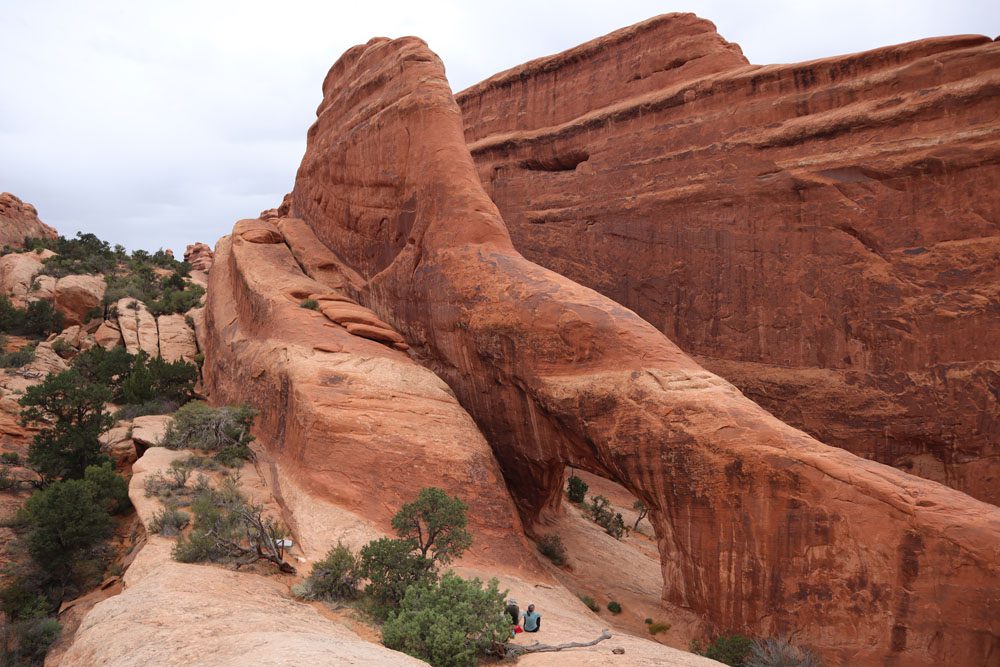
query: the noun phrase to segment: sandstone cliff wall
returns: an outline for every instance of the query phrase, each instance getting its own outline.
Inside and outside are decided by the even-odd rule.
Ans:
[[[961,664],[981,664],[1000,655],[1000,629],[996,615],[1000,510],[953,490],[824,445],[773,417],[722,379],[704,370],[654,327],[614,301],[529,261],[514,250],[503,219],[484,191],[463,137],[462,120],[437,57],[417,38],[378,39],[348,51],[330,71],[292,196],[283,215],[303,220],[330,251],[328,262],[338,276],[356,276],[351,295],[404,337],[414,356],[446,380],[488,438],[524,520],[530,525],[560,501],[564,466],[571,464],[620,482],[652,509],[668,601],[698,611],[720,628],[772,635],[793,632],[796,638],[850,664],[935,664],[946,656]],[[267,321],[270,316],[237,294],[237,309]],[[234,315],[217,316],[217,328],[235,320]]]
[[[715,32],[713,24],[689,14],[664,16],[496,75],[458,95],[466,136],[482,182],[506,221],[515,246],[530,259],[601,292],[639,314],[709,369],[719,373],[777,415],[825,442],[941,482],[996,504],[1000,502],[1000,203],[1000,45],[981,35],[937,38],[845,56],[789,65],[751,66]]]
[[[30,237],[53,238],[57,236],[56,230],[42,222],[38,217],[35,207],[6,192],[0,192],[0,246],[22,247],[25,238]]]

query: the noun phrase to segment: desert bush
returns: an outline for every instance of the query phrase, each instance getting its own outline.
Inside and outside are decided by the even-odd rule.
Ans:
[[[13,369],[22,367],[30,363],[34,360],[36,353],[36,344],[32,343],[24,346],[20,350],[9,352],[0,352],[0,367]]]
[[[22,424],[35,424],[41,427],[29,448],[28,463],[42,478],[45,484],[55,479],[81,478],[87,466],[105,462],[107,458],[101,451],[99,436],[114,423],[104,406],[111,398],[111,393],[105,387],[87,382],[77,371],[71,369],[58,374],[49,374],[42,383],[29,387],[19,402],[23,409],[20,413]]]
[[[391,614],[382,631],[384,644],[388,647],[427,661],[436,667],[470,667],[477,664],[477,658],[510,638],[510,620],[505,611],[506,591],[500,592],[495,578],[484,587],[480,579],[465,580],[450,572],[444,575],[439,582],[426,581],[409,587],[401,601],[399,611]]]
[[[0,332],[31,336],[44,336],[62,331],[63,317],[53,306],[49,301],[42,300],[31,302],[23,309],[15,307],[7,295],[0,295]]]
[[[568,482],[567,494],[570,501],[579,504],[585,502],[586,493],[589,487],[586,482],[574,474],[569,477]]]
[[[226,465],[234,467],[251,458],[253,454],[248,445],[255,438],[249,433],[256,412],[248,406],[229,406],[214,408],[200,401],[188,403],[178,410],[166,431],[161,445],[173,449],[197,449],[215,452],[217,460]]]
[[[538,539],[537,546],[538,550],[555,564],[561,566],[565,564],[567,560],[567,553],[564,545],[559,535],[555,534],[548,534]]]
[[[167,504],[158,512],[154,513],[149,526],[150,531],[165,536],[177,536],[188,525],[190,518],[188,514],[182,511],[174,504]]]
[[[181,404],[175,401],[161,398],[156,398],[137,404],[127,404],[122,406],[112,414],[113,418],[116,422],[124,420],[129,421],[141,416],[172,414],[178,410]]]
[[[744,663],[745,667],[820,667],[821,663],[818,657],[810,651],[795,646],[783,638],[769,638],[755,643]]]
[[[421,489],[416,500],[404,505],[393,518],[392,525],[399,538],[414,540],[421,556],[436,563],[447,564],[454,558],[460,557],[471,544],[472,538],[466,529],[467,521],[466,513],[467,505],[458,498],[448,496],[441,488],[429,487]]]
[[[17,452],[4,452],[0,454],[0,464],[7,466],[18,466],[22,465],[22,460],[20,456]]]
[[[610,601],[607,605],[608,611],[616,615],[621,613],[622,609],[621,604],[616,601]]]
[[[307,309],[314,310],[314,311],[319,310],[319,302],[314,299],[305,299],[300,303],[300,307]]]
[[[110,517],[95,495],[92,485],[84,480],[67,480],[54,483],[30,497],[22,511],[26,524],[31,527],[26,540],[28,552],[38,565],[56,577],[64,577],[69,573],[74,562],[82,560],[82,554],[109,533],[112,525]]]
[[[109,514],[118,514],[126,511],[131,505],[128,493],[128,486],[124,479],[116,473],[113,465],[110,461],[99,465],[91,465],[86,468],[84,474],[84,481],[90,488],[92,496],[97,503]]]
[[[16,623],[13,628],[13,633],[15,637],[13,649],[6,652],[11,665],[40,665],[49,649],[58,639],[61,633],[62,627],[55,618],[35,618]]]
[[[347,600],[356,597],[358,590],[359,578],[357,573],[359,564],[357,556],[346,546],[339,542],[337,546],[332,548],[321,561],[314,564],[310,574],[294,592],[298,596],[306,599],[323,600]]]
[[[0,469],[0,491],[11,493],[21,489],[21,481],[11,472],[10,468],[6,466],[2,466]]]
[[[582,594],[577,597],[592,611],[595,612],[600,612],[600,607],[594,600],[591,596]]]
[[[591,498],[591,501],[587,508],[594,522],[603,527],[607,533],[616,539],[620,540],[623,536],[625,527],[622,515],[611,510],[610,501],[604,496],[599,495]]]
[[[720,636],[711,641],[700,654],[732,667],[745,667],[746,661],[750,656],[755,644],[752,639],[740,634]]]
[[[637,531],[639,524],[648,514],[649,510],[641,500],[636,500],[633,504],[633,508],[638,514],[636,519],[632,528],[633,531]]]
[[[670,629],[671,625],[669,623],[655,622],[651,622],[647,624],[647,629],[650,634],[654,636],[658,634],[666,631]]]
[[[409,586],[436,580],[436,574],[433,561],[417,553],[416,540],[381,538],[365,545],[360,552],[358,574],[369,581],[364,591],[370,600],[372,614],[378,618],[386,618],[391,610],[397,607]]]

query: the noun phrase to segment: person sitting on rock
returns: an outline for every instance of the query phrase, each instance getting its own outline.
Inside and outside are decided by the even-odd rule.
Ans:
[[[535,604],[529,604],[526,612],[522,615],[524,632],[539,632],[541,618],[539,613],[535,611]]]

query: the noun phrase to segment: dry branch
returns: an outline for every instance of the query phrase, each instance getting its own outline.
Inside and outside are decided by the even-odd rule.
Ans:
[[[537,641],[530,645],[506,644],[505,657],[516,657],[529,653],[552,652],[575,648],[580,648],[593,646],[612,637],[608,629],[604,629],[599,637],[589,642],[573,642],[556,645],[541,644]]]

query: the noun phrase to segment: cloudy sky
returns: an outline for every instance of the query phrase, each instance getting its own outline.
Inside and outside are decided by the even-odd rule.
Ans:
[[[168,2],[57,0],[0,0],[0,188],[36,205],[42,219],[69,236],[81,229],[133,248],[182,248],[193,241],[215,242],[235,221],[276,205],[291,187],[327,69],[344,50],[375,35],[423,37],[445,62],[452,87],[458,91],[498,71],[667,11],[692,11],[715,22],[722,36],[738,43],[753,63],[791,62],[851,52],[936,35],[968,33],[1000,34],[1000,3],[994,0],[906,1],[870,0],[705,1],[549,0],[490,2],[389,2],[172,0]]]

